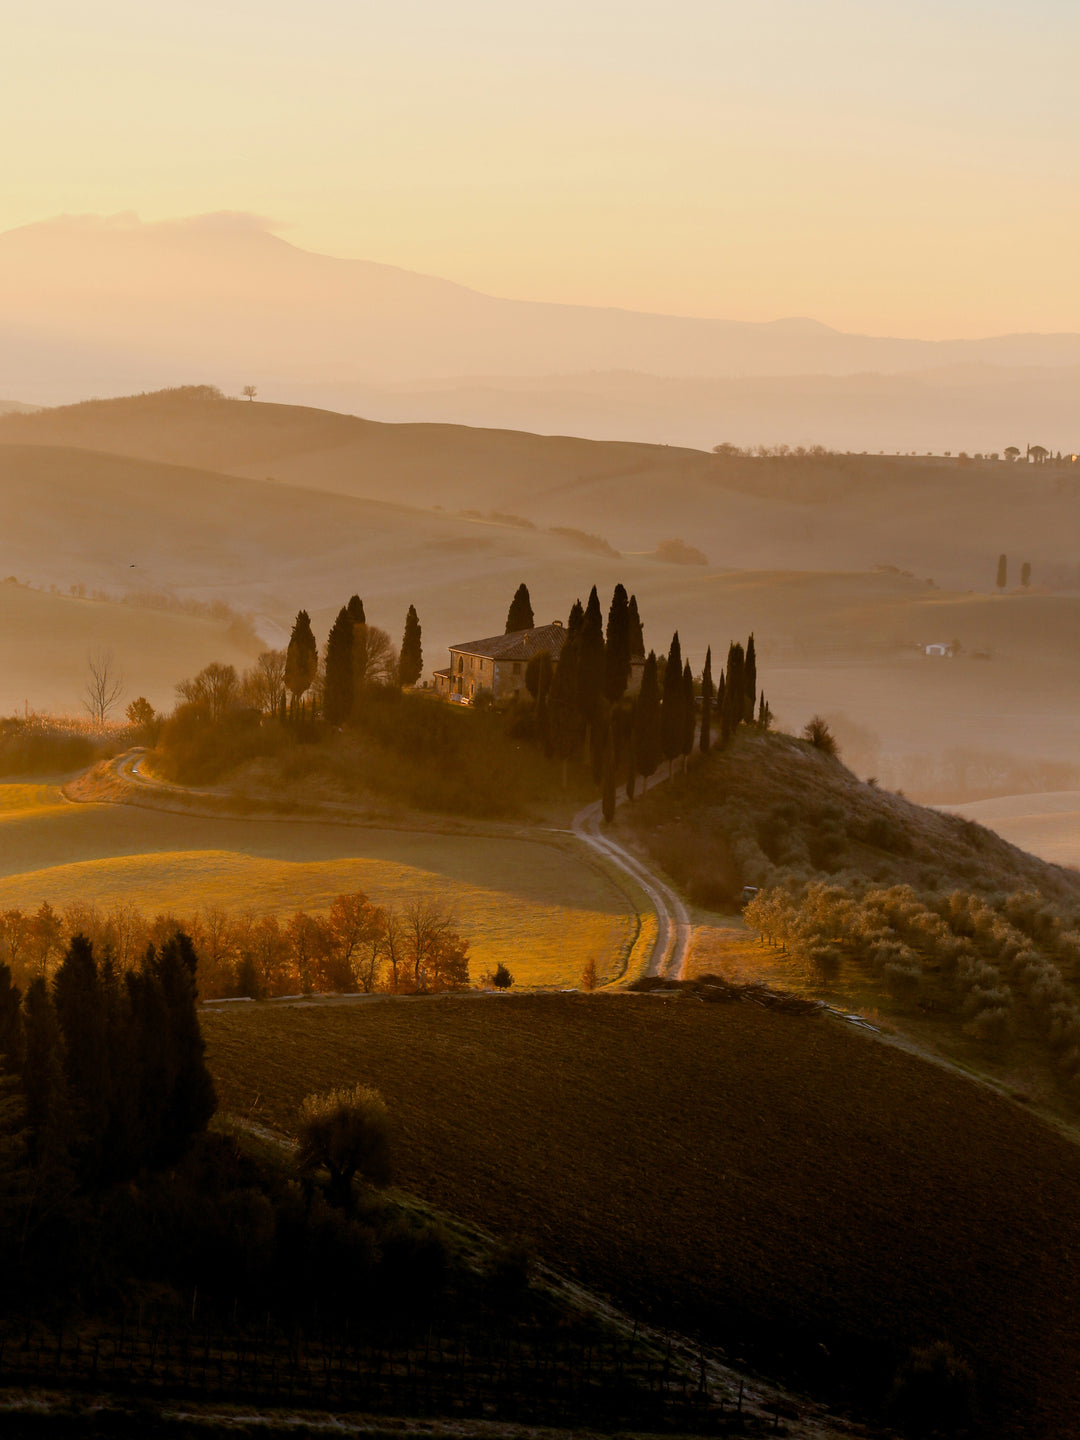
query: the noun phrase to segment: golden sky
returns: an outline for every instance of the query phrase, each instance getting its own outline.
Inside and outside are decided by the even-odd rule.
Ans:
[[[1080,288],[1075,275],[1080,219],[1080,7],[1072,0],[737,0],[392,0],[175,0],[167,7],[141,0],[40,0],[4,17],[0,72],[0,120],[5,140],[0,230],[65,213],[135,211],[148,220],[230,209],[269,216],[292,243],[329,254],[378,260],[450,278],[498,295],[741,319],[808,315],[847,330],[933,337],[1080,329]]]

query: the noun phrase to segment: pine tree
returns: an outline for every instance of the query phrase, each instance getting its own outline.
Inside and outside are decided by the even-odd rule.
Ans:
[[[643,669],[642,682],[635,709],[634,732],[634,743],[636,755],[636,772],[647,779],[655,772],[663,756],[660,691],[658,681],[657,660],[654,652],[650,652]]]
[[[996,585],[1000,590],[1004,589],[1007,583],[1007,556],[1003,552],[999,557],[997,567]]]
[[[423,667],[421,627],[415,607],[410,605],[407,614],[399,660],[399,681],[402,686],[414,686],[421,675]]]
[[[694,681],[690,663],[685,661],[682,678],[683,698],[683,729],[682,744],[683,766],[685,771],[687,759],[692,752],[696,725]]]
[[[753,723],[754,719],[757,695],[756,658],[754,636],[751,631],[746,648],[743,675],[743,684],[744,706],[743,718],[746,723]]]
[[[287,648],[286,657],[285,684],[293,698],[294,706],[312,685],[316,677],[318,664],[318,646],[311,628],[310,618],[306,610],[301,610],[297,615]]]
[[[605,648],[605,692],[609,701],[613,704],[617,703],[625,693],[630,677],[631,645],[629,603],[625,587],[620,583],[615,587],[608,615]]]
[[[354,595],[350,599],[346,608],[348,615],[354,626],[367,623],[366,618],[363,601],[358,595]]]
[[[677,630],[672,637],[663,678],[662,733],[662,748],[669,765],[669,776],[672,771],[674,759],[682,753],[684,723],[683,668],[679,638]]]
[[[518,587],[513,597],[506,620],[505,633],[520,631],[534,628],[535,624],[534,615],[528,588],[523,581]]]
[[[329,633],[326,646],[324,665],[323,712],[328,725],[341,726],[352,713],[354,694],[353,673],[353,638],[354,626],[347,607],[342,607]]]
[[[714,689],[712,680],[711,661],[711,647],[708,647],[706,656],[702,679],[702,703],[699,747],[701,754],[707,754],[711,746],[711,729],[713,694]]]
[[[628,607],[628,623],[629,651],[631,660],[637,659],[644,660],[645,656],[642,622],[639,615],[638,606],[635,595],[631,595]]]

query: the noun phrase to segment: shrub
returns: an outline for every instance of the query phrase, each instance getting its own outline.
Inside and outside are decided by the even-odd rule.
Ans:
[[[921,979],[921,968],[916,964],[891,962],[885,965],[883,971],[883,977],[890,994],[899,1001],[911,1002],[917,995]]]
[[[321,1167],[329,1172],[327,1198],[349,1212],[353,1204],[352,1181],[358,1174],[374,1185],[385,1185],[390,1179],[390,1151],[388,1112],[383,1098],[377,1090],[358,1085],[306,1097],[302,1103],[299,1116],[297,1164],[302,1175],[310,1181]]]
[[[839,973],[841,965],[841,952],[834,946],[815,946],[809,950],[808,958],[815,973],[823,983],[830,983],[834,981]]]
[[[974,1382],[970,1368],[957,1357],[951,1345],[943,1341],[930,1346],[914,1349],[898,1370],[889,1399],[889,1410],[911,1433],[923,1436],[933,1433],[959,1431],[971,1422],[973,1411]]]
[[[837,757],[839,753],[839,746],[826,721],[820,716],[814,716],[807,722],[802,733],[804,739],[810,743],[815,749],[831,757]]]
[[[500,962],[490,978],[491,983],[495,988],[503,990],[509,989],[514,984],[514,978],[505,963]]]

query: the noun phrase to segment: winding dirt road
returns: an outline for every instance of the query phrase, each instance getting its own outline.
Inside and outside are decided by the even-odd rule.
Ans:
[[[692,927],[685,905],[677,893],[609,834],[602,831],[602,802],[594,802],[577,813],[572,822],[572,831],[577,838],[631,877],[647,896],[657,915],[657,936],[646,974],[674,979],[682,978],[692,939]],[[661,783],[664,777],[654,776],[651,783]],[[620,796],[616,804],[625,804],[625,796]]]

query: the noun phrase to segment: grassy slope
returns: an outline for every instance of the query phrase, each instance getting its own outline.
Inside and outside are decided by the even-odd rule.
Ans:
[[[908,884],[930,903],[956,889],[996,897],[1020,890],[1037,891],[1058,909],[1066,930],[1080,917],[1080,874],[1036,858],[968,819],[925,808],[887,791],[860,782],[840,763],[787,736],[744,733],[729,751],[713,753],[670,787],[659,787],[619,818],[633,844],[638,844],[685,890],[703,897],[718,875],[730,886],[780,883],[793,864],[802,876],[856,887]],[[686,974],[718,973],[739,980],[754,978],[823,997],[833,1004],[862,1011],[928,1049],[1029,1099],[1050,1115],[1075,1123],[1076,1104],[1055,1072],[1051,1055],[1026,1002],[1017,995],[1015,1038],[1002,1050],[965,1033],[951,982],[928,971],[916,1000],[899,1001],[861,963],[845,958],[837,979],[825,986],[802,956],[767,947],[739,919],[702,907]],[[739,850],[738,835],[764,840],[768,852]],[[824,832],[845,836],[842,848],[815,849]]]
[[[892,563],[950,586],[991,588],[993,563],[1006,538],[1017,568],[1024,557],[1039,566],[1072,557],[1055,539],[1075,523],[1075,484],[1052,469],[987,464],[962,468],[951,462],[869,456],[814,462],[722,458],[677,447],[607,442],[447,425],[390,425],[299,407],[200,399],[182,392],[66,407],[0,420],[0,444],[74,446],[203,469],[220,470],[393,501],[406,497],[411,504],[517,512],[539,521],[604,529],[619,549],[647,549],[674,534],[702,546],[715,562],[727,555],[750,567],[869,569],[877,562]]]
[[[729,834],[719,809],[728,804],[744,811],[746,832],[767,840],[766,850],[738,876],[738,885],[772,883],[784,865],[787,836],[801,827],[810,840],[809,866],[822,874],[946,891],[956,888],[994,892],[1036,888],[1055,901],[1080,909],[1080,875],[1026,853],[988,830],[965,819],[915,804],[901,795],[861,781],[838,760],[829,758],[802,740],[783,734],[762,735],[755,729],[741,731],[735,745],[696,761],[685,780],[678,776],[673,786],[655,788],[622,817],[657,857],[678,839],[688,856],[712,838]],[[830,816],[841,827],[845,843],[827,858],[814,856],[814,835]],[[769,814],[784,808],[787,818],[770,826]]]
[[[0,713],[22,713],[25,702],[30,708],[65,713],[80,713],[87,676],[87,653],[96,648],[111,649],[124,678],[123,704],[142,693],[156,706],[172,706],[177,679],[216,659],[244,668],[254,655],[250,641],[223,623],[196,617],[31,590],[24,586],[0,584]]]
[[[36,909],[45,898],[57,909],[74,900],[132,903],[151,913],[166,911],[184,915],[208,905],[289,916],[296,908],[324,911],[338,893],[361,888],[378,903],[399,905],[418,894],[434,896],[457,912],[461,933],[471,940],[471,973],[475,980],[504,961],[521,984],[575,985],[588,959],[593,959],[601,976],[612,974],[636,934],[637,919],[624,892],[602,870],[551,840],[422,832],[340,825],[207,817],[112,806],[64,804],[54,788],[0,785],[0,908]]]
[[[1080,1301],[1080,1150],[1025,1112],[968,1082],[823,1020],[774,1015],[756,1008],[639,997],[513,997],[302,1008],[253,1007],[203,1015],[210,1057],[225,1107],[287,1129],[305,1092],[359,1079],[381,1087],[395,1117],[398,1177],[403,1186],[492,1230],[532,1234],[544,1256],[649,1316],[675,1316],[741,1352],[800,1373],[807,1384],[873,1389],[888,1381],[889,1356],[910,1344],[946,1336],[975,1369],[984,1404],[1034,1413],[1022,1434],[1065,1433],[1078,1399],[1075,1313]]]

